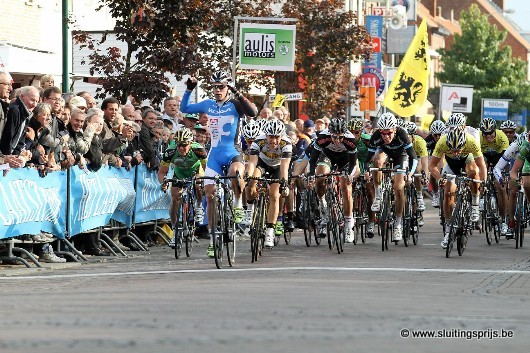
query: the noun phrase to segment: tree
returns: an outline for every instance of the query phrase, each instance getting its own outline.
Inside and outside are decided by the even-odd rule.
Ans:
[[[463,35],[455,35],[451,48],[447,50],[439,49],[444,70],[436,75],[443,83],[466,84],[474,86],[473,111],[468,118],[468,125],[478,126],[480,119],[482,98],[513,99],[510,103],[510,114],[519,112],[530,105],[530,87],[526,79],[526,63],[519,59],[512,57],[511,47],[507,46],[501,47],[506,38],[507,32],[499,31],[496,26],[489,23],[486,15],[482,14],[477,5],[473,4],[468,10],[461,13],[460,22]]]
[[[253,86],[264,87],[269,94],[274,88],[275,76],[284,84],[284,88],[300,89],[300,83],[306,91],[308,113],[321,114],[332,111],[338,98],[346,96],[351,79],[347,71],[346,63],[371,52],[371,41],[365,29],[355,25],[355,14],[343,11],[345,1],[296,0],[283,3],[282,14],[273,14],[271,5],[283,2],[279,0],[215,0],[211,1],[153,0],[100,0],[100,9],[106,6],[117,23],[113,31],[118,39],[127,43],[127,50],[124,54],[117,48],[110,48],[104,53],[99,46],[106,41],[106,35],[98,42],[84,32],[75,32],[74,39],[93,50],[88,59],[92,72],[103,76],[103,89],[98,93],[101,98],[110,93],[125,102],[129,93],[139,99],[150,99],[158,103],[169,93],[168,80],[164,73],[172,74],[180,81],[185,74],[192,74],[200,78],[203,88],[208,88],[207,81],[214,70],[231,68],[233,27],[235,16],[262,17],[294,17],[299,19],[297,26],[297,48],[294,80],[289,80],[285,73],[269,71],[253,71],[237,70],[237,86],[244,91]]]

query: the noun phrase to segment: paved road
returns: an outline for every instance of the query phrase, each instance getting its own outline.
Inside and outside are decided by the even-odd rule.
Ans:
[[[402,245],[391,246],[388,252],[381,252],[378,237],[356,246],[348,245],[345,252],[339,255],[323,246],[306,247],[300,232],[294,233],[292,245],[283,244],[266,252],[257,264],[250,264],[249,241],[239,242],[237,268],[216,270],[212,259],[205,258],[205,244],[196,247],[190,259],[175,260],[172,251],[164,246],[152,247],[148,253],[131,253],[129,258],[94,258],[83,264],[48,265],[43,270],[16,268],[0,268],[2,311],[0,318],[0,352],[69,352],[268,352],[449,352],[465,350],[469,352],[528,352],[530,344],[530,280],[529,246],[516,250],[513,241],[501,240],[500,244],[487,245],[484,236],[476,232],[470,240],[464,256],[447,259],[440,246],[441,234],[434,209],[427,209],[419,245],[406,248]],[[421,330],[429,330],[438,335],[508,335],[510,338],[411,338]]]

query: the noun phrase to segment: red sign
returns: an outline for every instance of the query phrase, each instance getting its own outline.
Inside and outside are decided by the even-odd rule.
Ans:
[[[381,38],[379,37],[372,37],[372,42],[373,52],[376,53],[380,53],[381,51]]]
[[[385,16],[386,12],[386,7],[372,7],[372,15],[377,16]]]

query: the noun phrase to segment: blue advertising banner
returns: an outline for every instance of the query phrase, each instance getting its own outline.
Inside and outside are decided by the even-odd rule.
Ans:
[[[525,109],[523,109],[520,113],[516,114],[514,114],[509,118],[514,122],[515,122],[518,127],[523,127],[526,132],[527,117],[528,111]]]
[[[371,37],[376,38],[382,38],[384,16],[374,16],[370,15],[365,17],[365,25],[367,30]],[[374,66],[381,70],[382,53],[379,49],[379,52],[375,52],[371,54],[369,58],[365,60],[364,66]]]
[[[104,166],[96,173],[81,169],[77,166],[70,168],[69,180],[70,206],[68,230],[70,236],[72,236],[108,224],[111,218],[112,218],[130,227],[132,224],[132,216],[135,199],[135,192],[133,187],[134,175],[134,170],[126,171],[124,168],[118,169],[112,167]]]
[[[158,181],[157,172],[148,170],[144,163],[138,166],[137,165],[136,190],[136,206],[134,214],[134,223],[141,223],[161,219],[169,219],[169,208],[171,201],[170,194],[162,192]]]
[[[482,102],[483,102],[482,119],[491,118],[495,120],[504,121],[508,119],[509,100],[491,99],[483,99]]]
[[[45,178],[40,177],[36,169],[12,169],[4,176],[0,175],[0,220],[0,238],[9,238],[25,234],[38,234],[42,231],[50,233],[59,238],[64,238],[66,229],[66,201],[66,184],[67,177],[65,172],[59,171],[47,174]]]

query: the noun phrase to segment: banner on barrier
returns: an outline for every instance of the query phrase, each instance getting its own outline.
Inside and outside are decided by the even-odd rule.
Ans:
[[[146,164],[142,164],[137,166],[136,189],[136,201],[135,205],[134,220],[135,223],[141,223],[161,219],[169,219],[169,208],[171,201],[170,193],[163,193],[161,190],[156,171],[149,171],[145,165]]]
[[[134,179],[134,169],[128,172],[125,168],[117,169],[112,167],[104,166],[97,172],[88,172],[77,166],[70,168],[69,178],[70,208],[68,230],[70,236],[72,236],[108,224],[111,218],[116,220],[131,228],[132,223],[132,215],[134,210],[135,194],[133,183]]]
[[[67,173],[62,171],[50,173],[44,178],[40,177],[36,169],[12,169],[4,176],[0,176],[0,238],[9,238],[26,234],[38,234],[42,231],[50,233],[59,238],[64,238],[66,229],[66,201],[66,185]]]

